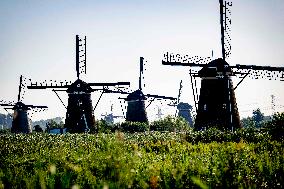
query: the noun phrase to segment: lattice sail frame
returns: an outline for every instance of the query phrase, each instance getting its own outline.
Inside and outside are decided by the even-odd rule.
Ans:
[[[239,78],[243,78],[247,76],[254,79],[262,79],[277,80],[284,81],[284,67],[259,66],[255,65],[245,65],[235,64],[237,65],[230,66],[228,67],[232,69],[232,76],[235,76]],[[207,67],[207,63],[208,63],[212,60],[211,57],[202,58],[198,56],[191,57],[188,55],[184,55],[169,53],[168,52],[164,54],[164,59],[162,60],[162,64],[165,65],[179,66],[200,67]],[[190,74],[196,77],[198,77],[198,71],[192,70],[191,70]],[[194,60],[196,61],[194,64]]]
[[[232,7],[232,2],[224,1],[224,3],[222,3],[222,7],[221,8],[223,9],[221,14],[223,14],[223,19],[221,21],[224,27],[223,26],[224,34],[224,40],[223,44],[225,53],[225,58],[228,58],[231,54],[231,48],[232,50],[231,41],[231,36],[230,36],[232,20],[231,22],[231,12],[230,8]],[[219,0],[222,1],[224,0]]]

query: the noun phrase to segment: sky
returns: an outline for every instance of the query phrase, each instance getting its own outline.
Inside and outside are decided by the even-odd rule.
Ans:
[[[189,74],[189,67],[177,67],[162,65],[163,53],[170,52],[205,57],[211,56],[213,50],[213,59],[221,57],[221,48],[218,0],[205,0],[201,1],[185,0],[128,0],[82,1],[44,0],[40,1],[32,0],[10,1],[0,1],[0,25],[1,29],[0,42],[0,100],[11,101],[17,99],[19,80],[20,74],[35,81],[40,81],[53,79],[76,81],[75,60],[75,35],[87,36],[87,74],[83,76],[83,80],[89,82],[106,82],[129,81],[131,90],[136,90],[138,86],[139,66],[139,57],[147,59],[143,93],[177,97],[179,88],[179,82],[183,79],[183,86],[181,96],[181,101],[194,105]],[[239,0],[234,2],[231,8],[232,16],[231,36],[232,54],[226,61],[231,65],[237,64],[284,67],[283,55],[284,43],[284,0]],[[266,115],[271,115],[271,94],[275,96],[276,111],[284,111],[284,82],[279,80],[273,81],[262,79],[256,80],[247,77],[235,91],[239,112],[241,117],[251,116],[254,109],[259,108]],[[57,97],[51,90],[27,90],[22,101],[27,104],[40,105],[46,105],[50,108],[44,112],[33,114],[32,120],[46,119],[59,116],[64,117],[66,110]],[[114,115],[124,115],[121,106],[125,107],[126,103],[118,99],[123,95],[111,94],[104,94],[95,111],[96,118],[109,111],[112,103]],[[163,115],[173,115],[175,111],[174,107],[167,106],[168,102],[160,101],[155,101],[147,109],[149,120],[155,120],[158,107],[162,108]],[[100,93],[92,93],[93,106],[97,103]],[[58,93],[67,105],[67,93],[62,92]],[[241,78],[233,78],[234,86],[239,82]],[[196,80],[199,88],[201,80]],[[5,113],[4,109],[0,107],[0,112]]]

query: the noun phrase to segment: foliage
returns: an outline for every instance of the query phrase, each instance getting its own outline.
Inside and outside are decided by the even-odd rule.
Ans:
[[[257,109],[253,111],[253,115],[252,118],[255,123],[255,125],[258,129],[259,128],[262,126],[262,123],[264,119],[264,115],[260,110],[258,107]]]
[[[190,129],[190,127],[185,119],[181,117],[176,117],[168,116],[163,119],[155,121],[150,124],[150,130],[153,131],[172,131],[170,132],[177,131],[186,131]]]
[[[211,128],[203,131],[193,132],[187,132],[186,136],[186,140],[194,144],[201,142],[203,143],[220,142],[239,142],[242,140],[248,142],[257,143],[266,142],[270,141],[271,137],[268,132],[254,128],[245,128],[237,130],[233,132],[225,130],[219,130],[216,128]]]
[[[11,129],[0,129],[0,134],[7,134],[11,133]]]
[[[192,144],[185,141],[183,133],[167,132],[150,132],[133,134],[117,132],[109,134],[100,133],[95,135],[83,134],[52,135],[35,133],[27,135],[15,134],[0,135],[0,152],[1,156],[0,167],[0,186],[7,188],[199,188],[280,188],[284,182],[283,143],[275,141],[266,141],[255,143],[248,143],[242,140],[238,142],[218,142]],[[212,130],[206,134],[218,132]]]
[[[142,132],[149,131],[149,125],[147,123],[141,122],[143,123],[139,122],[133,122],[127,121],[122,123],[121,123],[120,127],[122,131],[127,132],[133,133],[136,132]]]
[[[147,123],[133,122],[127,121],[120,124],[115,124],[109,123],[104,120],[99,120],[95,122],[95,129],[91,129],[91,133],[101,132],[105,133],[109,133],[114,132],[118,130],[125,132],[129,132],[131,133],[138,132],[142,132],[149,131],[149,129],[152,131],[172,131],[170,132],[177,131],[187,131],[191,129],[188,124],[186,120],[184,118],[180,117],[175,118],[175,117],[168,116],[163,119],[156,121],[152,122],[150,125]]]
[[[43,129],[39,126],[41,125],[35,125],[34,127],[34,131],[37,132],[43,132]]]
[[[255,128],[256,126],[254,121],[252,117],[249,117],[241,119],[241,123],[243,128]]]
[[[92,130],[91,128],[91,133],[97,133],[95,132],[104,133],[108,133],[115,132],[117,129],[118,131],[119,125],[117,124],[110,123],[102,119],[103,120],[99,120],[95,121],[95,131],[94,129]]]
[[[0,126],[2,126],[4,128],[11,128],[12,124],[13,117],[12,114],[4,114],[0,113]]]
[[[264,115],[260,110],[258,107],[255,111],[254,109],[251,117],[243,118],[241,121],[243,127],[246,128],[263,128],[266,124],[266,122],[270,120],[270,116],[264,116]]]
[[[64,124],[63,121],[60,121],[58,124],[55,120],[51,119],[48,124],[49,129],[62,128],[64,128]]]
[[[267,122],[265,128],[274,140],[284,140],[284,112],[280,113],[278,113],[274,114],[271,121]]]
[[[59,124],[60,124],[60,128],[63,128],[64,122],[63,124],[64,118],[62,117],[57,117],[53,118],[44,120],[33,121],[32,120],[31,125],[39,125],[42,129],[46,130],[46,127],[51,121],[52,120]]]

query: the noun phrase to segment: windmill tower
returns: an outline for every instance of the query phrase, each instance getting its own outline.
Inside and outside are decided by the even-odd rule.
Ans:
[[[127,96],[126,100],[128,104],[127,108],[126,119],[128,121],[142,122],[146,122],[147,124],[148,120],[146,110],[146,108],[152,103],[154,99],[162,99],[175,100],[177,99],[172,97],[168,97],[156,95],[146,94],[145,96],[142,91],[142,77],[144,69],[143,68],[144,62],[144,58],[142,57],[140,57],[140,61],[139,80],[139,89],[131,93]],[[152,100],[148,106],[146,107],[145,106],[145,102],[147,99],[148,98],[152,98]]]
[[[113,110],[113,104],[111,104],[110,113],[108,114],[109,113],[103,114],[100,115],[103,116],[105,121],[108,123],[113,124],[114,123],[114,119],[118,118],[122,118],[125,116],[114,115]]]
[[[21,93],[23,85],[22,83],[23,79],[22,74],[20,77],[20,81],[18,94],[18,98],[16,103],[15,104],[11,103],[4,103],[0,104],[0,106],[2,106],[6,109],[4,110],[11,109],[14,111],[12,125],[11,132],[14,133],[31,133],[32,131],[31,126],[29,123],[28,115],[27,111],[32,109],[36,108],[40,109],[47,108],[47,106],[41,106],[27,105],[23,103],[21,99],[22,99]]]
[[[239,65],[231,66],[226,62],[226,58],[231,54],[230,35],[229,35],[231,20],[229,16],[231,13],[229,8],[233,4],[227,1],[219,0],[220,8],[221,39],[222,49],[222,57],[211,61],[211,57],[202,58],[197,56],[193,57],[189,57],[188,55],[182,56],[179,54],[174,55],[167,53],[164,55],[165,59],[161,63],[165,65],[180,66],[201,67],[202,69],[197,72],[190,72],[190,76],[201,78],[201,83],[200,94],[198,100],[198,104],[197,113],[195,121],[195,129],[199,130],[203,128],[207,128],[212,126],[216,126],[223,129],[233,130],[241,127],[239,115],[234,91],[237,87],[249,74],[253,73],[256,79],[260,77],[271,79],[272,77],[284,79],[284,68],[266,66],[246,65]],[[238,76],[243,79],[234,87],[231,78],[233,76]]]
[[[56,84],[52,83],[33,83],[27,88],[32,89],[42,89],[53,88],[53,90],[56,94],[67,110],[66,111],[65,127],[67,130],[67,132],[74,133],[81,133],[89,131],[90,127],[94,126],[95,117],[94,116],[94,109],[92,105],[91,93],[98,90],[102,90],[103,89],[93,88],[92,87],[103,87],[103,88],[111,86],[130,85],[130,82],[102,83],[87,83],[80,79],[80,74],[82,73],[86,74],[86,35],[83,40],[76,34],[76,73],[77,77],[76,81],[70,84],[70,82],[58,82]],[[67,108],[57,93],[57,91],[66,91],[68,95],[68,103]],[[102,93],[100,97],[101,99]],[[96,105],[97,107],[98,101]],[[64,88],[66,89],[59,89]]]
[[[145,106],[145,102],[146,98],[142,91],[142,77],[144,69],[143,68],[143,62],[144,58],[142,57],[140,57],[140,61],[139,80],[139,86],[138,90],[135,91],[128,95],[126,99],[128,105],[127,107],[126,120],[129,121],[144,122],[148,122],[148,120]]]
[[[178,117],[183,117],[189,124],[191,127],[193,124],[193,122],[191,114],[192,106],[187,103],[183,102],[180,102],[180,99],[182,91],[183,86],[182,83],[182,79],[180,82],[178,93],[177,102],[174,104],[169,106],[175,106],[176,108],[175,117],[180,116]]]
[[[116,93],[125,94],[129,95],[125,98],[121,98],[119,99],[124,99],[127,103],[126,121],[141,122],[143,122],[148,123],[148,119],[146,110],[155,99],[162,100],[168,100],[175,101],[176,99],[177,98],[163,96],[147,94],[142,93],[142,81],[144,69],[144,58],[140,56],[139,82],[139,88],[133,92],[128,92],[121,90],[114,90],[104,89],[104,93]],[[150,99],[150,101],[148,105],[145,104],[146,100],[147,100]]]

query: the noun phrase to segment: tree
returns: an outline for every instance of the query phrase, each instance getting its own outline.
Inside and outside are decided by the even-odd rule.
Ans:
[[[255,123],[255,125],[258,129],[259,128],[262,126],[262,123],[264,119],[264,115],[260,110],[259,108],[253,111],[253,115],[252,118]]]
[[[43,132],[43,129],[39,126],[41,125],[35,125],[34,127],[34,131],[37,132]]]
[[[51,119],[53,120],[50,120],[49,124],[48,122],[49,129],[60,128],[64,128],[64,123],[62,121],[59,123],[58,124],[55,120]]]
[[[255,128],[256,127],[255,122],[252,117],[246,117],[248,118],[243,118],[241,121],[242,127],[245,128]]]
[[[277,140],[284,140],[284,112],[280,113],[278,113],[274,114],[271,121],[266,123],[265,129],[267,130],[272,137],[272,139]]]

